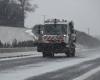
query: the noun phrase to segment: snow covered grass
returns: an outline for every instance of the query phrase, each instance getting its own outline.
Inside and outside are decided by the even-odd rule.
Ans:
[[[32,36],[31,36],[24,31],[29,30],[27,28],[23,28],[11,27],[0,26],[0,39],[3,43],[7,42],[11,43],[15,38],[17,41],[24,41],[25,39],[25,41],[29,40],[33,40]]]
[[[21,52],[9,53],[0,54],[0,59],[1,57],[0,61],[4,61],[18,59],[26,58],[33,57],[38,57],[43,55],[35,51],[31,51],[29,52]]]
[[[36,57],[36,56],[42,56],[42,54],[41,53],[36,52],[36,48],[32,48],[31,46],[30,48],[4,48],[4,49],[0,49],[0,52],[2,52],[2,53],[0,53],[0,62],[2,60],[3,61],[3,60],[12,60],[12,59],[17,59],[18,58],[19,59],[19,58],[26,58],[26,57]],[[85,49],[85,48],[76,48],[76,51],[78,51],[76,52],[77,53],[77,52],[81,52],[82,51],[83,52],[83,51],[87,51],[88,49]],[[55,56],[65,56],[65,54],[57,54]],[[5,58],[7,58],[5,59]],[[4,53],[3,53],[4,52]]]
[[[37,49],[34,47],[26,47],[24,48],[0,48],[0,54],[7,53],[20,52],[22,52],[33,51]]]

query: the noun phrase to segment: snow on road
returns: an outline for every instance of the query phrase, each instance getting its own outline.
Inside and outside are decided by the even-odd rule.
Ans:
[[[76,58],[72,58],[64,59],[62,61],[62,59],[58,61],[48,62],[43,62],[41,63],[28,65],[24,66],[20,66],[14,69],[4,71],[0,72],[0,79],[3,80],[9,80],[7,79],[12,80],[23,80],[30,77],[36,76],[49,72],[55,71],[60,69],[69,67],[75,65],[80,64],[78,63],[84,62],[90,60],[97,59],[95,58],[100,58],[100,56],[99,51],[95,50],[94,51],[92,50],[88,51],[90,52],[86,51],[88,52],[83,52],[81,55],[83,56],[84,54],[84,57],[80,57],[82,56],[78,57],[78,56]],[[80,54],[76,54],[78,55]]]
[[[36,51],[31,51],[29,52],[21,52],[9,53],[0,53],[0,61],[12,60],[17,59],[26,58],[33,57],[37,57],[38,55],[38,57],[43,55],[41,54]]]
[[[28,57],[37,57],[37,56],[39,57],[39,56],[42,56],[42,54],[36,51],[30,51],[30,52],[13,52],[13,53],[0,53],[0,61],[5,61],[5,60],[13,60],[13,59],[28,58]],[[85,49],[85,48],[76,48],[77,52],[83,52],[83,51],[88,51],[89,49]],[[90,50],[91,50],[91,49]],[[93,49],[92,49],[93,50]]]
[[[100,66],[98,67],[97,68],[90,71],[86,73],[81,76],[78,77],[72,80],[85,80],[95,74],[100,71]]]

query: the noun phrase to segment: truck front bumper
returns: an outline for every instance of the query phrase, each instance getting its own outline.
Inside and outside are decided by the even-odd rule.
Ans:
[[[63,53],[68,51],[68,46],[67,48],[65,43],[39,43],[37,47],[37,51],[40,52],[50,52],[59,53]]]

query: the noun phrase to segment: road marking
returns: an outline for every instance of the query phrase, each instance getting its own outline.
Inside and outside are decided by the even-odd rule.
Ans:
[[[90,71],[86,73],[81,76],[78,77],[72,80],[84,80],[90,77],[96,73],[100,71],[100,66],[92,70],[90,70]]]
[[[40,56],[43,56],[39,53],[35,51],[32,52],[30,53],[30,52],[23,52],[23,54],[20,53],[20,54],[15,53],[18,55],[14,55],[12,56],[12,52],[10,56],[8,56],[6,55],[7,53],[5,53],[5,56],[4,56],[5,58],[0,57],[0,61],[15,60],[15,59],[30,58],[30,57],[40,57]],[[27,53],[27,54],[24,54],[24,53]],[[9,53],[8,53],[9,54]],[[29,54],[28,54],[29,53]]]
[[[94,64],[87,64],[89,65],[84,65],[81,67],[79,67],[79,70],[85,69],[93,65]],[[51,77],[51,79],[60,78],[64,75],[61,73],[62,74],[58,74]]]

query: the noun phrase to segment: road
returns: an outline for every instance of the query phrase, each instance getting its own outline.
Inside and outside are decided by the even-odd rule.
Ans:
[[[98,80],[100,79],[99,74],[100,76],[100,49],[89,49],[85,50],[81,50],[76,52],[76,57],[72,57],[68,58],[63,54],[54,55],[56,56],[53,58],[42,58],[40,53],[39,55],[34,57],[34,56],[27,57],[23,58],[10,59],[6,60],[7,59],[3,60],[0,60],[0,80],[45,80],[43,79],[48,80]],[[35,53],[34,50],[33,53]]]

